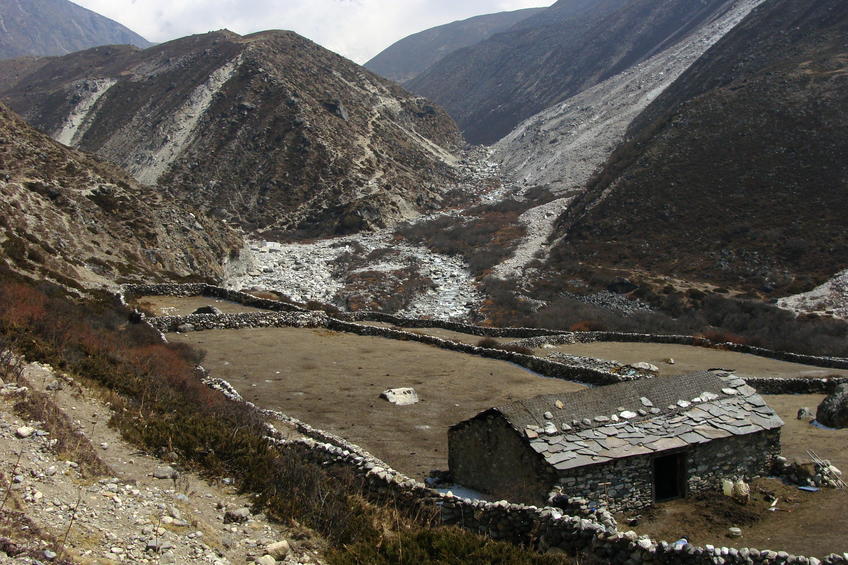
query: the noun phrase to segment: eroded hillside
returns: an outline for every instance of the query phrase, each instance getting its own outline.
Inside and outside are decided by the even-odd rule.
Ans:
[[[16,269],[76,285],[108,284],[117,281],[179,278],[184,277],[219,279],[222,274],[222,262],[241,247],[241,238],[227,226],[174,204],[155,191],[140,185],[116,169],[80,152],[67,148],[36,131],[4,106],[0,105],[0,241],[3,255]]]
[[[739,287],[772,296],[807,290],[848,266],[848,242],[843,224],[848,210],[848,166],[842,157],[848,150],[843,133],[848,125],[845,34],[848,29],[848,6],[836,0],[811,4],[797,0],[777,0],[763,4],[677,80],[633,124],[627,134],[632,139],[617,150],[580,200],[562,217],[558,235],[566,235],[554,255],[554,266],[594,265],[645,271]]]
[[[688,0],[604,0],[591,2],[584,0],[561,0],[548,9],[521,22],[514,27],[473,46],[453,53],[407,84],[410,89],[434,100],[445,107],[457,121],[470,142],[493,144],[523,120],[611,77],[669,47],[698,27],[723,14],[732,3],[727,0],[692,2]]]
[[[443,185],[453,177],[454,152],[464,143],[451,119],[440,108],[291,32],[271,31],[244,37],[223,31],[181,39],[142,51],[119,47],[99,48],[26,66],[0,66],[4,98],[32,124],[62,141],[115,162],[144,184],[168,186],[177,196],[221,218],[233,220],[250,229],[270,231],[299,230],[314,235],[354,231],[388,225],[439,205]]]

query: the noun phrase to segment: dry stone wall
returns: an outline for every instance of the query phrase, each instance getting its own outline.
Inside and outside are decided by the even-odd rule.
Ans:
[[[571,515],[567,514],[559,507],[540,507],[509,503],[505,501],[491,502],[457,497],[439,492],[401,474],[360,448],[335,435],[317,429],[278,412],[262,411],[292,426],[306,437],[287,441],[272,425],[268,429],[268,438],[292,453],[320,464],[328,469],[340,468],[360,478],[362,493],[370,499],[380,501],[393,500],[397,508],[422,516],[422,510],[432,511],[439,522],[464,528],[487,536],[544,551],[555,547],[571,553],[586,552],[606,561],[615,563],[674,565],[780,565],[784,564],[833,565],[848,565],[848,555],[831,554],[822,560],[792,555],[782,551],[675,544],[639,536],[633,531],[621,532],[607,512],[589,507],[585,499],[575,498],[558,501]],[[234,401],[244,402],[236,390],[224,380],[207,378],[208,385],[222,392]],[[142,289],[138,295],[152,295],[151,286]]]

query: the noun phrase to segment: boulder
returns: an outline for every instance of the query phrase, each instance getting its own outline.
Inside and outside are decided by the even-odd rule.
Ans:
[[[23,426],[18,428],[17,428],[15,433],[18,438],[25,439],[31,437],[36,432],[35,428],[28,426]]]
[[[816,420],[823,425],[833,428],[844,428],[848,427],[848,384],[842,384],[837,387],[833,393],[826,397],[818,407],[816,413]]]
[[[814,415],[810,409],[806,407],[803,407],[798,410],[797,415],[797,420],[810,420],[814,419]]]
[[[234,523],[242,523],[247,522],[251,515],[250,509],[246,507],[242,507],[237,509],[227,510],[224,515],[224,519],[223,520],[225,524]]]
[[[270,555],[277,560],[283,560],[288,554],[290,550],[289,544],[285,539],[280,541],[269,544],[265,547],[266,554]]]
[[[222,315],[223,313],[221,310],[214,306],[210,305],[206,305],[196,309],[191,315],[200,314],[205,314]]]
[[[419,402],[419,398],[415,390],[409,387],[384,390],[380,395],[380,397],[395,405],[402,406],[415,404]]]

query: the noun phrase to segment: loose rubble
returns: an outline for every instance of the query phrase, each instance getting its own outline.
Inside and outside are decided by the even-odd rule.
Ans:
[[[249,512],[250,501],[230,487],[214,487],[193,474],[181,473],[171,465],[138,453],[137,449],[124,443],[116,431],[105,425],[110,410],[69,378],[56,374],[51,367],[35,363],[27,366],[23,375],[37,388],[59,379],[64,388],[51,392],[52,398],[98,448],[97,453],[111,469],[110,476],[88,477],[79,462],[61,459],[52,448],[56,441],[40,422],[23,422],[12,408],[30,389],[12,383],[0,385],[0,459],[10,480],[10,497],[4,508],[18,508],[22,514],[15,521],[31,520],[38,529],[59,540],[69,531],[65,547],[57,547],[35,534],[24,540],[14,539],[20,554],[0,554],[0,562],[30,564],[63,558],[78,562],[160,564],[196,563],[220,565],[250,563],[270,555],[265,564],[321,564],[322,542],[310,532],[270,523],[264,515]],[[236,523],[226,520],[232,512],[241,517]]]

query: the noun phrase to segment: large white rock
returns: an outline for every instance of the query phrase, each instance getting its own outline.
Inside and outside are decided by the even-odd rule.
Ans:
[[[415,390],[409,386],[401,388],[387,389],[380,394],[380,397],[398,406],[402,406],[415,404],[419,402],[419,398]]]

